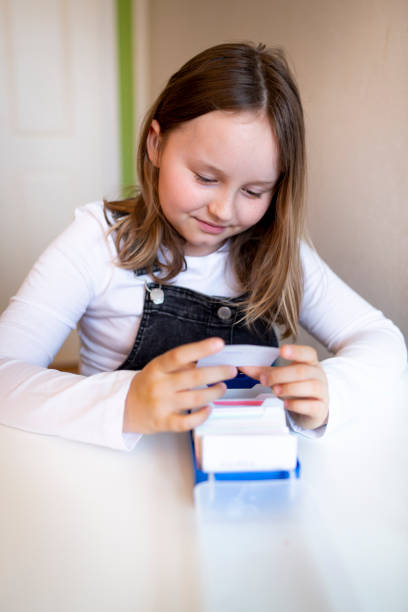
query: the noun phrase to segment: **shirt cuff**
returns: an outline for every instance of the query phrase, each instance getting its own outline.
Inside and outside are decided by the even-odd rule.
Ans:
[[[123,427],[125,404],[127,395],[131,381],[136,373],[133,371],[121,370],[116,372],[115,382],[107,404],[105,415],[105,426],[104,428],[106,441],[106,445],[115,449],[129,452],[133,451],[143,434],[137,432],[133,433],[123,432]]]
[[[124,446],[123,450],[130,451],[134,450],[138,441],[140,440],[143,434],[135,433],[122,433],[123,444]]]
[[[327,424],[324,424],[314,429],[306,429],[298,425],[293,419],[290,414],[286,410],[286,418],[288,427],[294,432],[303,436],[311,439],[320,438],[325,434],[327,428]]]

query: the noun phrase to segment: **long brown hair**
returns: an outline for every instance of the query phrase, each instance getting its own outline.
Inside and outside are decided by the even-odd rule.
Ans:
[[[267,49],[264,44],[228,43],[211,47],[192,58],[171,77],[163,91],[147,113],[143,124],[138,153],[138,170],[140,185],[135,195],[121,200],[105,202],[105,210],[112,212],[115,222],[112,227],[120,265],[127,269],[145,268],[156,282],[165,282],[175,277],[185,266],[183,250],[184,240],[170,224],[162,213],[158,195],[158,170],[150,161],[147,150],[147,138],[153,118],[160,124],[160,135],[164,136],[185,122],[215,110],[236,111],[263,111],[269,119],[279,147],[280,174],[267,212],[256,225],[229,239],[231,261],[244,295],[245,317],[248,324],[260,317],[282,327],[283,337],[292,334],[296,336],[303,282],[300,258],[300,242],[304,229],[304,190],[306,165],[303,111],[298,90],[282,49]],[[164,261],[158,261],[159,250],[165,257]]]

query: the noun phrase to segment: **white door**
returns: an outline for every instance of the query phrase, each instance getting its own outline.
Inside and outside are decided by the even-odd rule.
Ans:
[[[115,21],[114,0],[0,0],[0,209],[1,213],[0,268],[0,309],[4,309],[37,257],[46,246],[70,221],[75,207],[117,192],[119,178]]]

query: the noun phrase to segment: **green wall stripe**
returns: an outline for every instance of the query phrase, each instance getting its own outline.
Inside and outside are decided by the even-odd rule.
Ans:
[[[122,186],[134,185],[136,181],[135,163],[134,120],[134,95],[133,72],[133,54],[132,31],[133,27],[132,14],[132,0],[116,0],[117,43],[118,53],[118,89],[119,111],[120,153],[121,179]]]

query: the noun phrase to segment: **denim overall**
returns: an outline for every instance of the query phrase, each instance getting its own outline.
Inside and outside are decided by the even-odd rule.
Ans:
[[[118,369],[140,370],[153,359],[167,351],[180,345],[216,336],[222,338],[226,344],[245,344],[278,346],[278,341],[273,328],[268,328],[267,324],[258,318],[250,329],[242,320],[243,311],[237,304],[243,297],[233,298],[210,297],[187,288],[168,285],[160,285],[151,282],[146,284],[146,289],[142,316],[134,344],[128,356]],[[251,386],[257,382],[239,373],[234,381],[225,381],[229,387],[240,387]],[[159,304],[152,300],[155,296],[154,289],[161,289],[163,301]],[[136,272],[139,276],[144,270]]]

